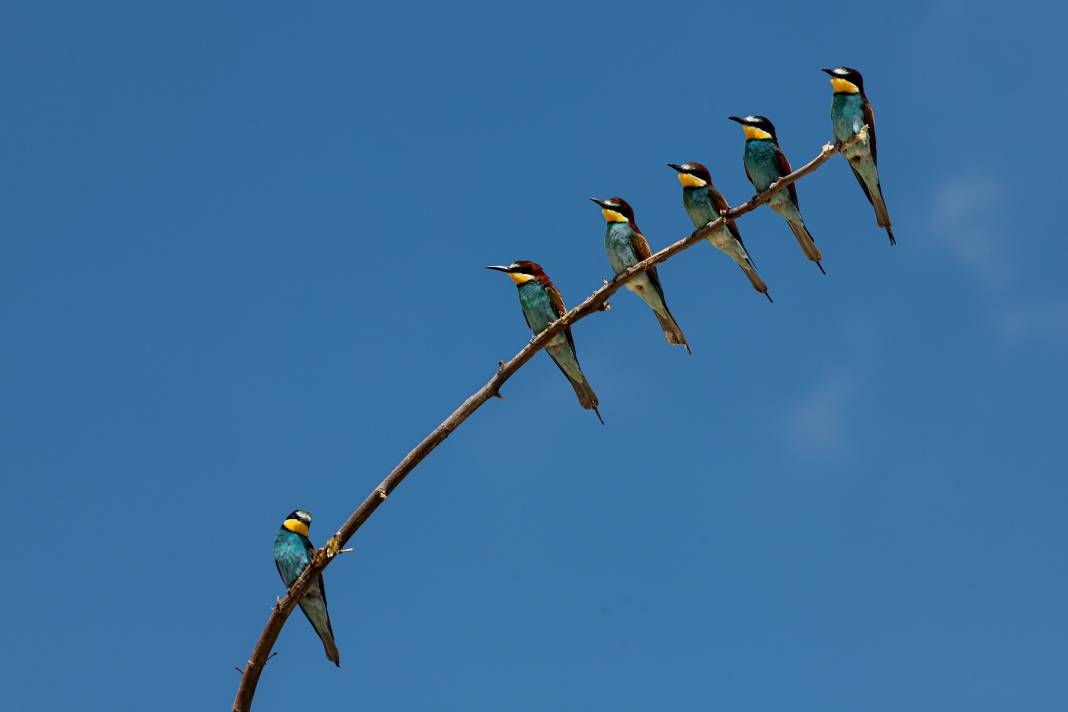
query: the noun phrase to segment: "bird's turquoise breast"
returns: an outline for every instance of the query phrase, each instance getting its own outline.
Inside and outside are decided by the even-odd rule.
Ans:
[[[282,527],[279,532],[274,543],[274,557],[280,572],[287,586],[291,586],[310,561],[303,539],[297,534]]]
[[[559,318],[542,284],[535,280],[531,280],[518,286],[520,304],[530,326],[535,333],[541,332],[553,321]]]
[[[782,173],[777,160],[777,148],[772,140],[749,140],[746,144],[744,154],[744,162],[750,178],[758,192],[766,189],[769,185],[782,176]]]
[[[840,143],[849,139],[864,126],[863,101],[859,93],[848,94],[844,93],[837,93],[833,95],[831,112],[834,137],[835,141]]]
[[[707,186],[699,188],[686,188],[683,192],[683,201],[684,207],[695,228],[701,227],[710,221],[718,217],[718,213],[713,207]]]
[[[620,222],[608,223],[605,238],[605,248],[611,266],[615,273],[619,274],[640,261],[633,247],[631,240],[633,231],[629,223]]]

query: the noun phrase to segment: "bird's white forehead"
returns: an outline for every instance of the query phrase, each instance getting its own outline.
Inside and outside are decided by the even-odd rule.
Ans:
[[[297,510],[296,514],[297,518],[309,524],[312,520],[311,515],[307,512],[303,510]]]
[[[833,70],[833,74],[841,76],[845,76],[849,74],[848,70],[842,67],[840,67]]]
[[[759,121],[758,117],[754,115],[748,115],[745,120],[749,122],[754,122]]]

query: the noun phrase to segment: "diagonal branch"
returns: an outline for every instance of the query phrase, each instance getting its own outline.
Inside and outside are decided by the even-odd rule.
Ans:
[[[584,301],[567,312],[535,337],[510,360],[499,364],[496,373],[418,444],[360,504],[323,548],[318,550],[312,562],[290,588],[286,596],[277,602],[254,648],[242,675],[232,708],[233,712],[248,712],[263,668],[284,623],[311,582],[316,579],[358,530],[414,468],[486,401],[498,395],[502,385],[555,336],[570,325],[595,312],[604,310],[608,298],[641,272],[698,243],[728,220],[733,220],[754,210],[778,192],[814,171],[834,155],[843,151],[858,140],[867,143],[867,125],[853,137],[839,146],[825,145],[818,156],[800,168],[779,179],[765,190],[706,224],[689,235],[636,264],[593,293]]]

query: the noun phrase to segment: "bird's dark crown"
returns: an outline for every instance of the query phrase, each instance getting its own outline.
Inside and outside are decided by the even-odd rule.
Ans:
[[[842,66],[834,69],[826,68],[821,70],[833,78],[845,80],[853,84],[863,92],[863,77],[860,71],[854,68]]]
[[[775,128],[772,122],[767,117],[756,115],[751,115],[743,118],[735,116],[727,117],[731,120],[742,125],[761,130],[771,134],[772,138],[776,136]]]
[[[540,265],[534,262],[526,260],[519,260],[512,263],[509,267],[509,272],[517,274],[525,274],[533,276],[543,275],[544,273]]]
[[[619,197],[613,197],[603,201],[595,199],[591,199],[604,209],[611,210],[619,213],[629,220],[633,222],[634,218],[634,210],[627,201]]]
[[[532,280],[536,280],[543,284],[551,286],[551,282],[540,266],[535,262],[524,260],[518,260],[509,265],[491,265],[486,267],[486,269],[507,273],[518,286]]]
[[[288,520],[296,520],[301,522],[306,525],[310,525],[312,521],[312,518],[310,514],[304,510],[298,509],[290,513],[286,518]]]
[[[700,179],[707,183],[711,182],[710,172],[703,164],[696,162],[691,162],[680,165],[674,164],[667,164],[681,174],[691,175]]]

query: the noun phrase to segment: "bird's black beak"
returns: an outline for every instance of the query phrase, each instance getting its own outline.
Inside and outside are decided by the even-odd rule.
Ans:
[[[822,68],[821,71],[829,75],[834,76],[835,76],[835,70],[830,68]]]
[[[601,200],[594,198],[590,198],[590,200],[599,206],[603,208],[605,208],[605,202]]]
[[[683,169],[681,165],[672,163],[667,163],[666,165],[671,168],[678,172],[683,172],[684,169]]]
[[[742,125],[746,125],[747,123],[745,119],[735,116],[729,116],[728,119]]]
[[[509,266],[494,265],[490,266],[486,266],[485,269],[498,271],[508,273],[511,271]]]

